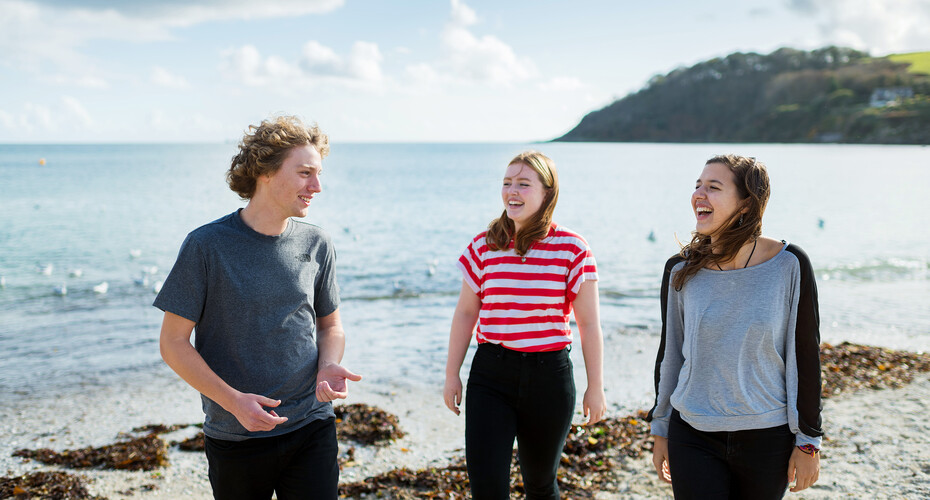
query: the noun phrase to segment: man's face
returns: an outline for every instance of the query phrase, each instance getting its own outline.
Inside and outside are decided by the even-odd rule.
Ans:
[[[289,154],[279,169],[271,175],[259,177],[259,183],[263,185],[262,194],[268,203],[282,219],[289,217],[303,217],[307,215],[311,199],[322,190],[320,176],[322,169],[322,157],[312,145],[305,145],[292,148]]]

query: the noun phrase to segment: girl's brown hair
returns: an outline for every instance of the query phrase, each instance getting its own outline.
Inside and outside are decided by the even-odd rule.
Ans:
[[[685,265],[674,275],[673,284],[676,290],[681,290],[684,284],[701,269],[732,260],[744,244],[761,236],[763,214],[770,195],[770,183],[766,167],[754,158],[729,154],[716,156],[706,161],[705,165],[717,163],[727,166],[734,175],[739,196],[744,200],[743,208],[747,209],[745,213],[738,209],[715,233],[715,242],[711,243],[711,235],[692,232],[692,241],[682,248],[680,254],[685,260]]]
[[[546,190],[546,194],[541,207],[534,215],[529,223],[517,233],[514,222],[508,217],[505,209],[500,217],[490,223],[486,236],[486,240],[491,250],[506,250],[509,246],[510,241],[513,240],[516,254],[524,256],[534,242],[539,241],[546,237],[549,231],[558,197],[559,191],[558,173],[552,160],[541,153],[536,151],[527,151],[517,155],[507,165],[522,164],[527,166],[535,171]]]

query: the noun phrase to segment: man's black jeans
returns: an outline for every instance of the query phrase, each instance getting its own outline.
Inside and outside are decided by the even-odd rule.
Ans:
[[[334,418],[312,422],[294,431],[278,436],[232,441],[222,440],[205,437],[205,449],[209,465],[209,476],[215,500],[269,500],[274,492],[279,500],[316,499],[337,499],[339,470],[337,462],[338,449]]]

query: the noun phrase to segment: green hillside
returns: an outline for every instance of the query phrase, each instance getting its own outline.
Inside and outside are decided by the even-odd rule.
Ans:
[[[821,142],[911,144],[930,144],[930,77],[922,66],[930,63],[930,53],[925,52],[874,58],[863,52],[838,46],[809,51],[782,48],[770,54],[736,53],[653,77],[644,88],[584,117],[576,127],[556,141],[655,142]]]
[[[927,75],[930,75],[930,51],[926,52],[919,52],[899,54],[895,54],[887,56],[890,60],[899,63],[909,63],[908,72],[913,73],[919,73]]]

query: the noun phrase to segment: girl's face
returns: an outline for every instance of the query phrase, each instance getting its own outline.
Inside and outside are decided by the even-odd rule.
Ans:
[[[721,163],[710,163],[705,166],[701,175],[696,182],[696,186],[691,198],[691,203],[696,219],[696,231],[701,234],[710,235],[713,242],[717,232],[721,230],[726,222],[737,212],[744,213],[748,210],[745,206],[744,199],[740,197],[734,173],[725,165]]]
[[[524,163],[513,163],[507,167],[503,181],[501,195],[508,217],[513,220],[517,231],[530,222],[534,214],[538,212],[544,202],[547,190],[536,171]]]

